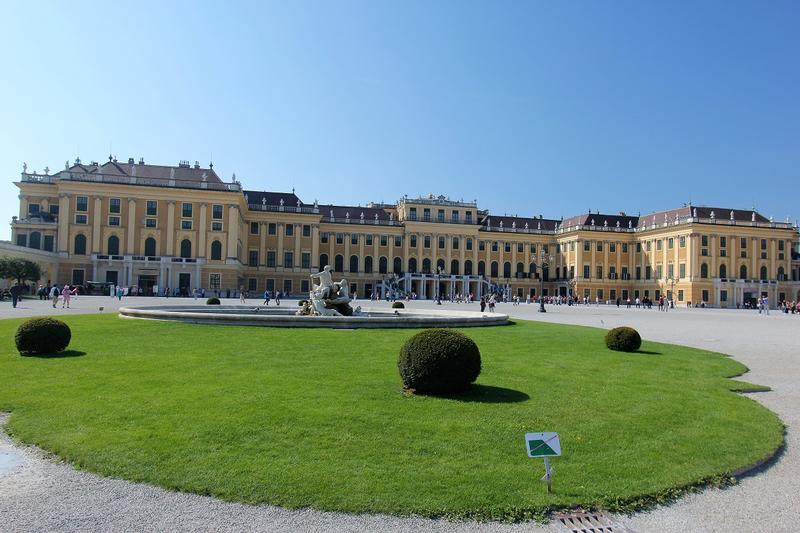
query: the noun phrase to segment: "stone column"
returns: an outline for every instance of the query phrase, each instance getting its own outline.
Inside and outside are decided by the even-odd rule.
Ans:
[[[777,279],[777,271],[776,264],[777,250],[776,239],[771,237],[768,242],[768,248],[769,268],[768,279]]]
[[[58,229],[58,252],[66,255],[69,251],[69,229],[71,213],[70,212],[70,199],[68,193],[59,193],[59,206]]]
[[[408,260],[409,262],[409,244],[410,234],[405,234],[404,232],[403,237],[403,248],[402,267],[404,272],[409,272]],[[362,258],[363,256],[363,249],[362,251]],[[409,289],[410,291],[410,284]]]
[[[93,206],[92,229],[92,234],[91,249],[92,253],[100,254],[101,246],[100,240],[101,238],[102,205],[101,196],[93,196]]]
[[[583,250],[583,245],[584,247],[583,241],[576,241],[576,278],[583,278],[583,256],[582,258]]]
[[[312,224],[312,253],[311,262],[312,268],[315,272],[319,270],[319,251],[320,233],[318,224]]]
[[[715,235],[709,235],[709,248],[710,262],[709,277],[710,279],[716,277],[717,271],[716,259],[718,251],[718,237]]]
[[[259,231],[260,240],[259,249],[259,264],[266,267],[266,260],[267,248],[266,243],[268,228],[268,223],[261,221]]]
[[[276,264],[279,268],[284,266],[283,258],[284,250],[284,243],[285,223],[277,223],[277,233],[278,240],[277,251]],[[333,257],[331,257],[329,261],[333,262]]]
[[[25,195],[19,194],[18,197],[20,201],[19,212],[19,220],[28,219],[28,207],[29,203],[28,199]]]
[[[295,224],[293,232],[295,240],[294,252],[293,265],[293,270],[298,269],[301,265],[301,242],[302,226]]]
[[[200,218],[198,232],[198,243],[196,257],[201,258],[205,258],[207,255],[207,235],[208,231],[207,214],[207,203],[201,203],[200,210]],[[199,287],[201,286],[198,282],[194,287]]]
[[[343,270],[346,274],[350,272],[350,250],[352,234],[350,233],[344,233],[344,245],[345,247],[343,265]]]
[[[176,202],[171,200],[167,202],[167,214],[166,241],[166,257],[174,256],[175,223],[175,208]],[[168,280],[161,283],[167,283],[170,281]]]
[[[238,261],[239,218],[239,208],[237,204],[230,204],[228,211],[228,234],[227,257],[228,260],[234,259]]]
[[[126,242],[126,252],[129,256],[135,253],[135,241],[136,219],[136,202],[135,198],[129,197],[128,199],[128,214]]]

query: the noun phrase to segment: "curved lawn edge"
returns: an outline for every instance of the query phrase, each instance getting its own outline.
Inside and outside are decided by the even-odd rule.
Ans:
[[[280,505],[268,501],[251,505],[265,505],[291,509],[310,509],[321,512],[334,512],[357,516],[384,515],[431,518],[458,521],[480,521],[516,522],[546,520],[552,513],[579,510],[603,510],[618,513],[630,514],[673,502],[688,494],[700,492],[710,487],[724,487],[736,484],[737,479],[768,469],[778,460],[786,445],[786,426],[778,415],[758,401],[748,398],[773,416],[783,427],[779,444],[762,458],[749,465],[657,491],[618,499],[605,499],[586,505],[577,504],[569,507],[556,505],[518,506],[501,507],[497,505],[485,508],[475,507],[468,509],[450,509],[446,507],[427,509],[413,509],[408,512],[393,512],[378,511],[352,512],[327,507]],[[81,464],[81,460],[73,460],[66,456],[17,437],[10,429],[19,418],[25,416],[23,407],[22,412],[12,408],[9,415],[0,426],[16,443],[34,448],[50,460],[61,460],[81,472],[90,472],[107,478],[121,480],[131,483],[158,487],[168,491],[209,496],[224,501],[249,504],[238,499],[221,496],[211,491],[191,491],[147,481],[133,481],[129,478],[106,474],[92,465]],[[732,375],[719,375],[720,378],[730,380],[732,384],[741,384],[752,388],[729,387],[728,391],[738,395],[744,392],[759,392],[771,389],[743,382],[738,382],[732,379],[746,374],[751,370],[731,355],[682,344],[647,341],[650,345],[679,346],[709,354],[730,358],[745,369]],[[602,327],[568,325],[572,327],[605,331]]]

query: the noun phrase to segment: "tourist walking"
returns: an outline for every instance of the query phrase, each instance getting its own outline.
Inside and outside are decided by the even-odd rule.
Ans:
[[[240,295],[240,303],[246,303],[246,298],[244,286],[240,286],[240,291],[239,289]]]
[[[496,298],[494,294],[493,293],[490,297],[488,302],[489,312],[492,313],[495,311],[495,306],[497,302]]]
[[[265,290],[263,295],[264,297],[264,301],[262,305],[269,305],[270,298],[270,294],[268,290]]]
[[[119,301],[121,301],[122,297],[124,292],[122,287],[120,286],[116,286],[116,295]]]
[[[51,287],[50,296],[52,300],[52,308],[56,308],[59,299],[60,293],[60,292],[58,288],[55,284]]]
[[[480,301],[480,311],[483,312],[485,311],[486,307],[486,298],[485,296],[481,296]]]
[[[9,289],[12,297],[12,308],[16,308],[22,293],[22,286],[18,282],[14,282],[13,286]]]
[[[66,305],[66,309],[70,307],[70,303],[72,292],[69,285],[65,284],[61,292],[62,300],[62,310]]]
[[[275,301],[277,307],[278,305],[279,307],[282,294],[281,291],[276,291],[275,297]]]

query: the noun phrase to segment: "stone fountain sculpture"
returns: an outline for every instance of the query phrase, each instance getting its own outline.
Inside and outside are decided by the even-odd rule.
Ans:
[[[302,308],[295,314],[313,316],[351,316],[360,314],[361,307],[352,308],[350,303],[353,299],[350,295],[348,282],[344,279],[339,282],[333,282],[330,265],[326,265],[321,272],[311,275],[312,283],[308,301],[304,302]],[[314,283],[314,280],[319,280],[319,284]]]

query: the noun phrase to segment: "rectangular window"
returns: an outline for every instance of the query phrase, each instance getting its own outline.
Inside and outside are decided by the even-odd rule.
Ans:
[[[590,266],[588,265],[584,265],[583,268],[583,276],[585,279],[589,279],[590,277]]]
[[[365,236],[365,245],[368,246],[372,246],[373,244],[373,235],[369,234]]]
[[[426,208],[424,208],[423,211],[423,220],[425,221],[429,221],[431,220],[430,209]]]
[[[76,199],[76,211],[79,212],[87,212],[88,210],[88,197],[84,196],[78,196]]]
[[[597,241],[596,244],[596,251],[598,252],[602,252],[603,250],[603,242],[601,241]]]
[[[668,266],[668,272],[667,277],[670,278],[674,278],[674,265],[673,263],[669,263]]]
[[[537,248],[535,244],[531,244],[530,247],[530,253],[533,255],[535,255],[537,250]]]
[[[191,230],[192,228],[192,220],[182,220],[181,223],[181,229],[184,230]]]
[[[267,267],[275,268],[276,264],[276,253],[274,250],[271,250],[267,251]]]
[[[248,278],[248,291],[256,291],[257,289],[257,278]]]
[[[497,252],[499,248],[498,243],[498,241],[493,241],[492,244],[492,249],[491,247],[492,252]]]
[[[209,276],[209,285],[210,289],[215,290],[219,290],[221,282],[221,274],[217,273],[210,273]]]
[[[622,246],[622,253],[628,253],[628,245],[627,243],[623,243]]]
[[[662,249],[662,239],[661,241],[660,239],[656,241],[656,249],[657,251],[661,251]]]
[[[668,249],[673,249],[674,247],[674,238],[668,238]]]
[[[784,251],[785,249],[785,241],[781,240],[779,240],[778,243],[778,250],[780,251]]]
[[[223,219],[223,205],[215,204],[213,205],[212,206],[212,219],[219,220]]]
[[[285,279],[283,285],[283,291],[287,296],[292,290],[292,280],[290,279]]]
[[[609,298],[612,300],[616,300],[616,291],[615,289],[611,289],[610,291]]]
[[[395,236],[394,239],[394,246],[397,247],[401,247],[402,245],[402,237],[400,236]]]
[[[320,239],[322,244],[325,244],[329,242],[329,234],[326,232],[324,232],[320,234]]]
[[[182,217],[185,218],[191,218],[193,213],[193,204],[191,203],[182,203]]]
[[[220,222],[212,222],[211,226],[211,230],[214,231],[222,231],[223,229],[223,224]]]
[[[647,241],[646,244],[646,251],[648,251],[648,252],[652,250],[652,241]]]
[[[684,248],[685,248],[686,244],[686,237],[684,236],[680,236],[679,239],[679,247]]]
[[[83,285],[85,278],[85,269],[72,269],[72,285]]]
[[[109,216],[108,219],[108,225],[111,226],[119,226],[120,224],[120,217],[118,216]]]
[[[616,253],[616,243],[610,243],[609,248],[611,253]]]
[[[75,219],[75,223],[78,224],[87,224],[87,215],[85,214],[76,214]]]
[[[250,250],[249,252],[248,261],[248,265],[252,267],[254,267],[258,266],[258,250]]]
[[[54,247],[54,236],[50,235],[45,235],[43,239],[43,249],[46,251],[53,251]]]
[[[678,300],[679,302],[683,302],[684,300],[684,291],[683,289],[679,289],[678,292]]]
[[[267,279],[266,282],[266,290],[271,291],[269,292],[274,292],[275,288],[275,280],[273,279]]]
[[[22,234],[18,233],[17,236],[16,242],[17,246],[27,247],[27,234]]]
[[[416,248],[417,246],[417,236],[415,235],[411,235],[410,238],[410,247],[412,248]]]
[[[110,198],[109,203],[109,212],[118,214],[121,210],[121,200],[118,198]]]
[[[150,228],[156,228],[157,226],[157,219],[153,218],[149,218],[145,219],[145,227]]]
[[[523,253],[523,245],[522,243],[518,243],[517,246],[517,252],[519,253]]]
[[[473,242],[472,238],[467,238],[466,241],[466,250],[470,251],[473,250]]]
[[[305,293],[309,292],[309,280],[305,279],[304,279],[302,280],[301,281],[301,292]]]
[[[311,254],[307,252],[303,252],[301,255],[301,267],[305,269],[306,269],[310,268],[311,264]]]
[[[275,223],[269,223],[268,226],[268,235],[276,235],[277,233],[277,224]]]
[[[285,236],[293,236],[294,234],[294,224],[286,224],[285,227]]]
[[[417,218],[417,209],[416,207],[412,207],[410,208],[409,219],[412,220],[416,220]]]
[[[591,250],[591,242],[589,241],[584,241],[583,246],[584,251],[590,252],[589,251]],[[532,253],[535,253],[535,250],[532,250]]]
[[[636,251],[637,253],[641,253],[642,252],[642,248],[641,243],[637,242],[636,245]]]
[[[342,233],[336,233],[336,244],[340,245],[343,244],[344,240],[344,234]]]
[[[445,239],[443,236],[439,236],[438,239],[438,248],[440,249],[444,249],[445,247]]]
[[[429,249],[431,248],[431,237],[429,236],[424,236],[424,248]]]
[[[604,297],[603,296],[603,289],[597,289],[596,291],[596,295],[598,300],[602,301]]]
[[[459,222],[459,212],[456,210],[454,210],[453,209],[451,218],[452,222],[457,223]]]
[[[453,237],[452,240],[452,249],[454,250],[458,250],[459,248],[459,238],[457,237]]]
[[[704,302],[708,302],[709,298],[709,291],[707,290],[702,290],[702,301]]]
[[[486,242],[482,240],[480,241],[479,242],[479,251],[485,251],[486,243]]]
[[[384,247],[388,246],[388,236],[386,235],[381,235],[380,238],[380,246]]]
[[[59,213],[59,205],[57,204],[50,204],[49,207],[49,213],[52,215],[58,215]]]
[[[747,239],[745,238],[741,238],[740,243],[740,248],[744,250],[745,249],[747,248]]]
[[[728,291],[726,290],[720,290],[720,302],[727,302],[728,298]],[[679,291],[679,293],[681,292],[683,291]]]
[[[311,235],[311,226],[309,225],[303,225],[302,228],[302,236],[305,237],[310,237]]]
[[[444,222],[445,218],[445,212],[443,209],[439,209],[437,212],[437,221],[440,222]]]
[[[259,223],[257,222],[250,222],[250,234],[255,235],[259,234]]]
[[[648,264],[645,268],[645,278],[646,280],[650,280],[652,276],[652,267],[649,265]]]
[[[40,205],[37,203],[32,203],[28,205],[28,214],[29,216],[38,217],[39,215],[40,209]]]
[[[663,265],[659,264],[656,267],[656,279],[661,279],[663,275]]]
[[[641,266],[637,266],[636,268],[635,266],[635,279],[637,280],[641,280]]]
[[[354,245],[358,245],[359,239],[359,235],[355,233],[351,234],[351,244]]]
[[[686,276],[686,264],[684,263],[680,263],[679,266],[679,277],[681,278],[685,278]]]
[[[285,251],[284,256],[284,267],[287,268],[293,268],[293,251]]]
[[[724,236],[720,236],[719,239],[719,244],[720,248],[726,248],[727,244],[727,238]]]
[[[761,239],[760,244],[761,250],[766,250],[767,248],[767,240],[765,239]]]
[[[472,213],[471,211],[467,211],[465,214],[465,221],[467,224],[471,224],[472,222]]]
[[[603,277],[603,266],[601,265],[597,265],[596,268],[596,278],[598,279],[602,279]]]
[[[157,201],[152,200],[148,200],[146,203],[146,215],[149,216],[157,216]]]

